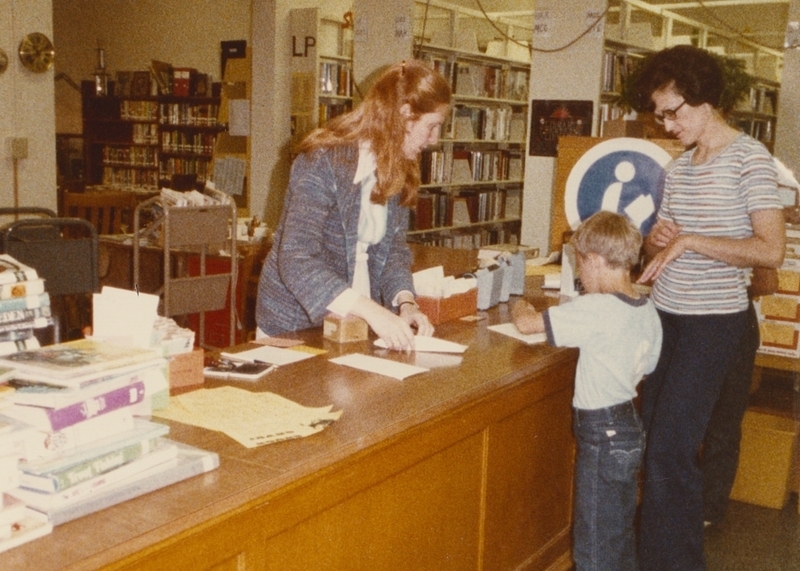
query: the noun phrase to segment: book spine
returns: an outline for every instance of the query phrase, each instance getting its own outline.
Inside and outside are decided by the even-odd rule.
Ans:
[[[38,279],[38,275],[35,269],[19,262],[7,254],[0,256],[0,284],[9,284],[28,281]]]
[[[22,432],[24,451],[24,457],[32,463],[64,453],[86,444],[97,441],[109,436],[133,429],[134,425],[132,413],[126,407],[85,421],[56,432],[41,431],[33,429]]]
[[[58,492],[52,493],[45,493],[19,488],[9,491],[9,494],[25,502],[27,506],[40,511],[47,511],[72,504],[120,483],[135,475],[176,458],[177,454],[177,447],[174,443],[166,443],[137,460]]]
[[[52,430],[57,431],[91,418],[106,414],[112,411],[136,404],[144,400],[145,390],[144,382],[138,381],[128,386],[122,387],[105,394],[97,396],[80,403],[76,403],[60,409],[45,409]]]
[[[39,329],[52,324],[52,319],[48,317],[41,317],[28,320],[24,320],[7,323],[0,323],[0,333],[8,333],[26,330]]]
[[[0,312],[0,323],[8,323],[34,319],[42,317],[51,317],[50,306],[43,306],[38,308],[3,311]]]
[[[108,452],[97,457],[47,474],[39,475],[27,473],[23,469],[19,477],[19,486],[29,489],[52,493],[61,491],[138,459],[153,450],[159,442],[159,438],[152,438],[128,445],[114,451]]]
[[[135,478],[131,478],[126,481],[100,493],[92,495],[82,501],[56,509],[49,510],[47,514],[50,521],[56,526],[143,495],[215,469],[219,466],[219,458],[216,453],[203,451],[184,456],[183,451],[179,448],[178,458],[141,473]]]
[[[8,299],[41,294],[45,292],[44,283],[44,279],[36,279],[24,282],[5,284],[0,284],[0,299]]]
[[[0,300],[0,312],[15,310],[30,309],[37,308],[50,305],[50,299],[49,295],[46,291],[45,293]]]

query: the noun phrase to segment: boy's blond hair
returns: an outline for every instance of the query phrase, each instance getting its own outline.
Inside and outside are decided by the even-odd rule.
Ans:
[[[607,211],[599,211],[584,221],[573,235],[570,241],[577,253],[583,256],[593,253],[602,257],[611,268],[621,268],[629,270],[635,266],[639,259],[642,242],[642,236],[638,229],[624,215]]]

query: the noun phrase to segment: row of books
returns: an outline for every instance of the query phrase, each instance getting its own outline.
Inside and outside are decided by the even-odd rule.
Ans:
[[[324,61],[319,64],[320,95],[332,95],[346,97],[352,97],[352,76],[350,64],[337,62],[326,62]]]
[[[468,231],[450,231],[428,235],[411,236],[412,240],[426,245],[462,249],[479,249],[491,245],[504,244],[519,245],[519,229],[510,228],[506,225],[498,225],[488,228],[472,229]]]
[[[170,179],[173,174],[178,174],[197,175],[197,182],[205,182],[209,177],[211,169],[211,161],[203,158],[187,157],[171,157],[160,162],[160,175],[162,179]]]
[[[425,52],[421,57],[448,80],[455,94],[470,97],[478,97],[518,101],[526,101],[528,97],[529,70],[513,68],[503,64],[490,64],[457,61],[453,58]]]
[[[352,101],[345,101],[343,102],[335,102],[331,103],[327,102],[320,102],[318,105],[318,117],[319,125],[323,124],[330,119],[339,115],[346,113],[352,109]]]
[[[140,168],[129,168],[106,165],[103,169],[102,184],[111,186],[120,187],[153,188],[159,188],[159,183],[158,173],[154,166],[152,170],[144,170]]]
[[[160,103],[160,111],[159,120],[161,124],[189,126],[216,126],[219,112],[219,105],[214,103]]]
[[[132,139],[134,144],[153,145],[158,145],[158,129],[156,124],[152,123],[134,123],[132,126]]]
[[[160,351],[83,339],[16,353],[0,358],[0,366],[11,369],[0,404],[0,421],[4,435],[0,441],[0,482],[3,494],[25,504],[25,513],[35,515],[52,526],[61,524],[215,468],[219,465],[218,455],[168,439],[168,425],[147,420],[153,410],[164,407],[168,399],[167,362]],[[0,538],[0,551],[5,546]]]
[[[134,100],[122,100],[120,103],[120,115],[121,119],[131,121],[146,121],[157,122],[159,113],[158,103],[154,101]]]
[[[417,198],[417,205],[411,212],[409,231],[422,231],[455,226],[463,226],[494,221],[519,219],[520,213],[520,189],[510,189],[508,190],[476,191],[462,192],[456,195],[445,192],[422,192]]]
[[[446,149],[425,151],[421,154],[421,184],[468,184],[474,182],[505,181],[521,181],[523,177],[523,155],[522,150],[469,150],[459,149],[453,150]]]
[[[195,133],[180,131],[163,131],[161,134],[161,147],[164,152],[182,152],[211,155],[213,153],[216,137],[214,133]]]
[[[45,289],[44,281],[33,268],[20,262],[8,254],[0,254],[0,356],[18,351],[39,347],[39,341],[35,335],[35,331],[52,325],[51,300]]]
[[[139,146],[115,146],[107,145],[103,147],[103,162],[107,165],[115,165],[145,167],[157,167],[159,157],[157,147]]]
[[[467,106],[458,105],[453,108],[450,118],[443,128],[443,138],[470,141],[501,141],[524,142],[526,125],[524,112],[515,112],[510,105],[492,106],[487,105],[477,106],[473,105]]]
[[[602,91],[608,93],[620,93],[624,82],[634,68],[641,60],[643,56],[611,50],[605,50],[602,71]]]

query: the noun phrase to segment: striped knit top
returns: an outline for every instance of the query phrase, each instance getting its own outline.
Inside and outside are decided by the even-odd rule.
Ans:
[[[746,134],[741,134],[734,142],[715,158],[702,165],[691,165],[693,149],[685,152],[667,168],[664,191],[658,216],[682,226],[684,232],[698,235],[744,239],[752,236],[751,213],[765,209],[781,209],[781,204],[776,183],[776,169],[771,155],[762,144]],[[745,310],[748,306],[745,270],[704,256],[692,251],[686,251],[664,269],[655,282],[652,291],[652,298],[657,308],[667,312],[679,314],[712,314],[733,313]]]

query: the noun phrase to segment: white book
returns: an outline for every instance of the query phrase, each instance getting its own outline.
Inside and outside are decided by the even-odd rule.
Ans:
[[[23,544],[51,533],[53,529],[53,523],[49,521],[47,516],[36,511],[26,508],[23,518],[14,524],[10,537],[0,541],[0,552],[6,551]]]
[[[9,490],[9,494],[23,501],[29,507],[45,513],[75,503],[124,481],[127,479],[177,457],[177,446],[168,441],[164,440],[162,446],[137,460],[56,493],[48,493],[22,488]]]
[[[177,457],[133,476],[83,500],[47,512],[47,516],[53,525],[58,525],[135,498],[181,481],[216,469],[219,465],[218,454],[178,442],[173,442],[178,448]]]

